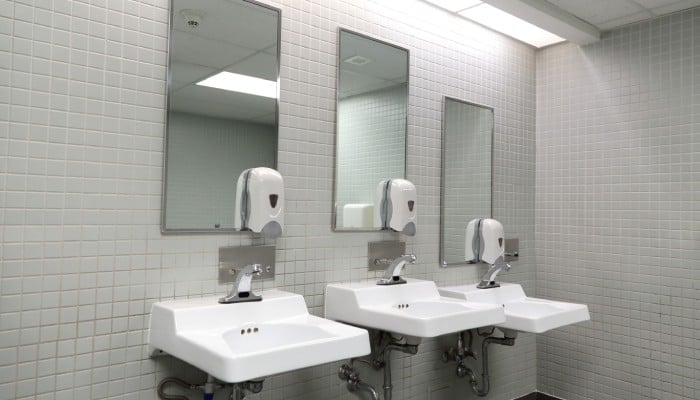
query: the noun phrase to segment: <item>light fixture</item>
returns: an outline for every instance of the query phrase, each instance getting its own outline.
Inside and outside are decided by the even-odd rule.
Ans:
[[[196,83],[197,85],[210,87],[230,91],[243,93],[270,98],[277,98],[277,82],[230,72],[224,71]]]
[[[453,12],[458,12],[469,8],[482,3],[482,0],[426,0],[429,2],[439,7],[447,10]]]
[[[480,0],[424,0],[439,7],[452,12],[486,27],[511,37],[539,48],[564,41],[565,39],[500,9],[485,3]],[[523,6],[518,2],[521,0],[513,0],[522,8]],[[499,8],[505,0],[498,3]],[[493,0],[489,0],[489,2],[496,2]]]
[[[560,37],[512,15],[488,4],[483,3],[481,4],[459,12],[459,14],[473,21],[499,32],[539,48],[564,41],[564,39]]]

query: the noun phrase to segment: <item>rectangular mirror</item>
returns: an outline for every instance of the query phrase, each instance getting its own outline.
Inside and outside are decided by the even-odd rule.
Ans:
[[[333,227],[335,231],[381,230],[381,223],[375,222],[374,213],[375,194],[379,183],[384,179],[405,177],[408,82],[408,50],[340,28],[339,42],[337,96],[335,181],[333,217]]]
[[[254,167],[276,168],[278,125],[280,11],[255,2],[242,0],[172,0],[170,28],[170,56],[168,70],[168,115],[166,129],[162,223],[162,233],[234,232],[235,195],[237,179],[243,170]]]
[[[445,97],[443,106],[442,151],[440,261],[442,266],[465,265],[465,236],[467,224],[474,218],[491,217],[492,211],[492,155],[494,124],[494,113],[492,108]]]

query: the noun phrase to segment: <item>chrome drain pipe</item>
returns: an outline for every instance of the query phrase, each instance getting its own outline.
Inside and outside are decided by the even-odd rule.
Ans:
[[[390,351],[399,351],[408,354],[416,354],[418,350],[418,345],[391,343],[384,348],[382,353],[384,362],[383,364],[384,372],[384,400],[391,400],[392,396],[393,388],[391,374],[391,362]]]

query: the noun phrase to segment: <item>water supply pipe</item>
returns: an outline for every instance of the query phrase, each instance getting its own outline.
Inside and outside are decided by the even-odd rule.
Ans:
[[[500,329],[505,333],[503,337],[490,336],[494,331],[492,329],[488,336],[476,331],[481,336],[486,336],[482,342],[481,356],[482,362],[481,387],[479,387],[479,380],[473,370],[469,368],[464,364],[465,354],[470,356],[476,358],[471,349],[471,333],[468,347],[461,349],[457,349],[451,348],[444,353],[443,357],[443,361],[447,362],[453,360],[458,362],[456,373],[458,377],[463,377],[468,376],[472,390],[477,396],[482,397],[488,395],[490,388],[490,383],[488,359],[488,346],[491,344],[496,344],[509,346],[513,346],[518,332],[507,329]],[[462,334],[458,335],[458,347],[463,346],[464,342]]]
[[[408,354],[417,354],[418,349],[418,345],[390,343],[384,349],[382,353],[384,361],[384,383],[383,387],[384,391],[384,400],[391,400],[393,389],[391,373],[391,358],[390,351],[399,351]]]
[[[340,379],[346,381],[346,387],[350,392],[361,391],[366,392],[370,395],[372,400],[380,400],[379,393],[372,386],[361,381],[358,373],[350,365],[344,364],[340,367],[338,374]]]

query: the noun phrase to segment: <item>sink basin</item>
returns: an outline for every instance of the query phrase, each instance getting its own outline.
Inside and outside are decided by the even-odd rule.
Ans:
[[[387,286],[376,285],[376,281],[341,284],[330,284],[326,287],[325,302],[325,317],[364,327],[376,329],[419,338],[428,338],[478,327],[502,323],[505,319],[500,305],[477,303],[469,303],[457,299],[441,297],[434,282],[421,280],[407,279],[407,283]]]
[[[198,368],[224,382],[237,383],[305,367],[366,355],[370,352],[368,334],[365,330],[310,315],[302,296],[277,290],[261,291],[263,301],[231,304],[218,304],[218,297],[167,301],[153,304],[151,315],[149,343],[155,353],[165,352]]]
[[[487,289],[477,289],[476,284],[457,286],[453,286],[438,288],[441,295],[464,300],[470,303],[481,303],[502,306],[507,321],[496,326],[526,332],[541,333],[555,328],[591,319],[586,304],[578,304],[527,297],[520,284],[502,283],[500,287]]]

